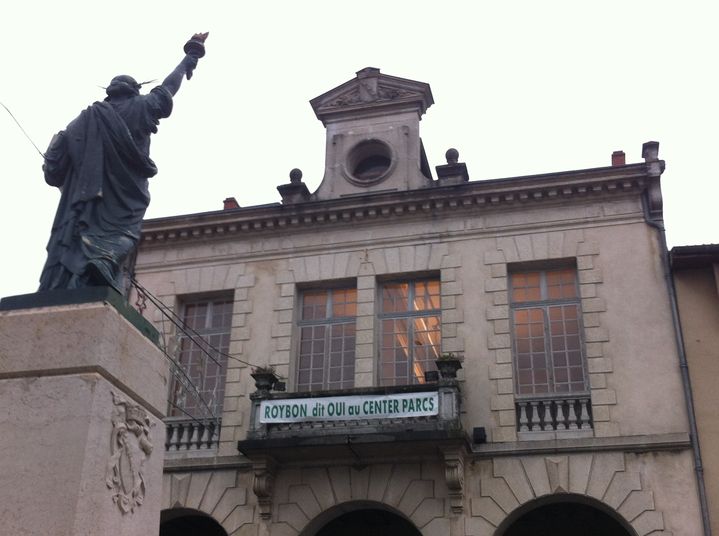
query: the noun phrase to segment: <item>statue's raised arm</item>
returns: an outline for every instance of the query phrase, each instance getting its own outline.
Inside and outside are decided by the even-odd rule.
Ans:
[[[194,35],[185,45],[185,57],[163,82],[144,95],[140,94],[141,85],[133,77],[126,75],[115,76],[106,90],[107,97],[87,108],[61,132],[54,136],[46,153],[43,168],[46,182],[61,189],[62,193],[47,248],[48,256],[40,280],[40,290],[67,289],[95,286],[111,286],[119,291],[123,290],[122,265],[134,250],[139,240],[142,220],[149,203],[148,179],[158,172],[149,155],[150,135],[156,133],[160,119],[168,117],[172,111],[173,99],[185,78],[190,79],[198,61],[204,54],[205,33]]]

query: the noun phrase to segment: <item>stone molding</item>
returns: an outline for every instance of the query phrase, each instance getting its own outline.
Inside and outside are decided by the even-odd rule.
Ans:
[[[382,74],[379,69],[368,67],[357,72],[356,77],[334,88],[311,100],[310,103],[318,119],[326,123],[334,120],[349,119],[359,116],[364,117],[376,109],[380,109],[380,113],[386,114],[388,108],[415,111],[421,116],[434,102],[429,84],[408,79]]]
[[[623,453],[589,453],[565,456],[541,456],[502,458],[481,461],[476,469],[479,492],[471,498],[471,517],[467,521],[467,534],[474,536],[492,536],[506,518],[523,505],[542,497],[555,494],[573,494],[590,497],[620,515],[641,536],[649,534],[656,536],[665,534],[663,513],[656,508],[652,491],[646,486],[639,472],[627,470]]]
[[[218,211],[199,214],[146,220],[143,224],[142,248],[158,246],[171,242],[205,241],[210,238],[226,238],[230,236],[250,236],[260,232],[275,232],[378,221],[424,217],[428,214],[457,214],[457,210],[492,210],[517,207],[525,210],[531,206],[564,203],[569,199],[591,199],[594,203],[598,197],[611,198],[616,196],[639,195],[659,178],[647,176],[647,164],[634,164],[616,168],[601,168],[523,177],[470,182],[457,186],[423,188],[401,192],[375,193],[325,201],[313,201],[290,206],[273,204],[229,211]]]

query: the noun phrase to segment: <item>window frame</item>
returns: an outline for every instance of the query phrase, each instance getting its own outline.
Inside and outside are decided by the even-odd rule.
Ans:
[[[585,336],[577,267],[575,262],[555,262],[538,264],[522,264],[508,268],[508,297],[513,370],[514,374],[514,388],[515,398],[522,400],[537,400],[566,398],[570,399],[590,395],[590,388],[585,343]],[[520,310],[533,310],[540,309],[542,313],[544,348],[548,390],[544,392],[520,393],[519,360],[517,344],[517,328],[515,324],[515,313]],[[550,307],[560,307],[569,305],[576,306],[576,314],[579,360],[582,372],[583,390],[557,391],[556,368],[562,368],[555,363],[555,352],[552,341],[551,322],[549,311]],[[523,301],[518,302],[514,300],[512,278],[517,274],[540,273],[540,299]],[[548,273],[560,270],[572,270],[574,277],[575,296],[571,297],[549,298],[547,279]],[[531,390],[536,391],[536,385],[533,381]]]
[[[425,379],[416,376],[410,372],[409,377],[412,381],[405,383],[398,383],[396,374],[390,379],[383,377],[383,344],[384,332],[383,325],[385,320],[398,319],[404,319],[408,321],[408,340],[412,339],[411,333],[414,328],[414,319],[425,317],[438,317],[438,327],[437,331],[439,338],[438,344],[432,346],[437,347],[436,358],[442,356],[442,311],[441,276],[438,274],[408,275],[384,279],[378,282],[377,289],[377,311],[376,315],[377,323],[377,372],[375,376],[378,386],[386,387],[425,384]],[[384,290],[387,285],[402,283],[409,283],[407,299],[408,304],[413,303],[417,284],[429,281],[437,282],[439,305],[436,309],[413,310],[384,312]],[[409,371],[413,369],[415,361],[414,344],[408,344]],[[437,370],[434,360],[428,360],[429,366],[424,372]]]
[[[212,363],[211,358],[200,349],[202,368],[198,382],[195,386],[200,394],[214,390],[213,400],[204,400],[217,418],[221,416],[224,406],[227,376],[229,347],[232,339],[232,318],[234,314],[234,292],[229,292],[183,296],[177,298],[177,304],[178,316],[183,325],[187,324],[192,338],[184,333],[178,328],[176,335],[176,346],[173,353],[177,362],[177,366],[181,366],[187,375],[192,379],[191,365],[182,362],[183,341],[187,340],[192,347],[198,345],[193,340],[196,336],[192,331],[196,332],[203,340],[207,337],[226,335],[227,339],[227,345],[213,345],[218,351],[213,356],[220,365],[215,386],[210,390],[205,386],[208,363]],[[173,374],[168,400],[168,416],[175,418],[204,418],[207,408],[198,400],[189,408],[178,401],[178,379]],[[209,307],[205,313],[204,327],[200,329],[189,326],[187,315],[187,307],[192,306],[205,304]],[[228,325],[217,328],[210,327],[215,314],[214,310],[221,303],[230,305]],[[205,345],[205,349],[209,351],[209,347]]]
[[[295,391],[300,392],[315,392],[348,389],[354,388],[355,380],[357,317],[358,319],[357,308],[359,307],[356,282],[330,282],[317,286],[305,286],[298,288],[296,324],[297,334],[295,349],[294,373]],[[322,379],[322,388],[314,388],[310,371],[310,382],[306,385],[300,383],[300,375],[303,370],[300,366],[300,361],[302,357],[302,345],[303,341],[302,334],[303,328],[321,326],[325,326],[324,341]],[[339,379],[340,384],[347,382],[352,384],[338,387],[329,387],[331,381],[330,377],[331,359],[332,326],[338,325],[352,325],[354,329],[354,343],[351,348],[352,373],[349,380],[343,378]],[[320,319],[303,319],[304,302],[306,294],[321,291],[327,293],[325,318]],[[344,291],[351,290],[355,291],[355,312],[353,316],[332,316],[334,313],[332,295],[339,290]],[[343,361],[341,368],[345,367],[343,355]]]

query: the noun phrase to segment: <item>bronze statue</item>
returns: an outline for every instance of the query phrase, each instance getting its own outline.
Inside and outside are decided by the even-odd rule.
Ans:
[[[114,77],[106,90],[107,98],[88,107],[62,131],[54,136],[46,153],[43,168],[46,183],[61,189],[61,197],[47,248],[48,256],[41,275],[39,290],[70,289],[91,286],[111,286],[122,292],[122,265],[135,248],[139,240],[142,220],[150,201],[147,180],[158,172],[149,155],[150,135],[156,133],[159,120],[171,114],[174,95],[178,92],[184,76],[190,79],[200,57],[204,55],[205,34],[195,34],[184,48],[186,56],[161,84],[144,95],[140,94],[141,85],[132,77],[125,75]]]

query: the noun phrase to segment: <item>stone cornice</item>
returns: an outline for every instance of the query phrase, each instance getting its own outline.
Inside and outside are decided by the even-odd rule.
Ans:
[[[142,232],[142,247],[150,247],[171,242],[215,239],[252,234],[320,229],[327,225],[343,225],[378,221],[454,213],[460,210],[513,210],[559,202],[584,202],[588,199],[609,198],[618,195],[641,195],[650,185],[657,190],[659,177],[651,174],[644,163],[621,166],[597,168],[529,176],[477,181],[448,186],[438,186],[402,192],[391,191],[349,196],[343,198],[323,201],[309,201],[293,204],[272,204],[146,220]]]
[[[548,454],[561,454],[587,452],[611,451],[634,452],[650,452],[672,450],[685,450],[691,448],[691,441],[688,433],[668,433],[631,436],[601,437],[509,442],[501,443],[487,443],[474,446],[471,454],[475,459],[508,456]]]

